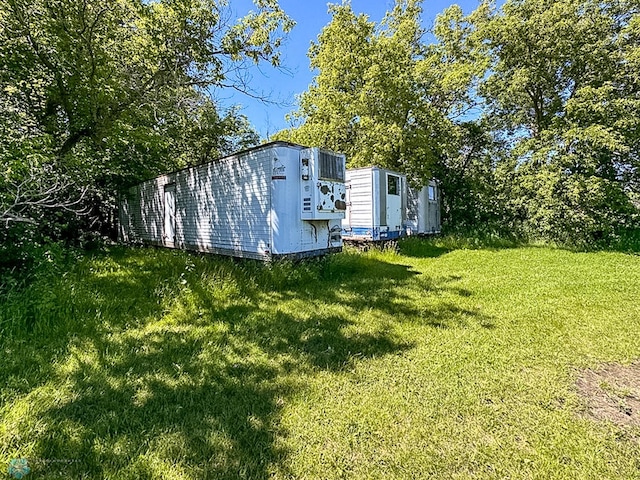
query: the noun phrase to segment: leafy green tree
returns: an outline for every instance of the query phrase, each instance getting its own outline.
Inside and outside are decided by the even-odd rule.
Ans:
[[[487,222],[483,203],[473,199],[476,193],[491,194],[495,200],[494,212],[504,230],[572,244],[593,245],[611,241],[618,232],[638,224],[637,200],[639,167],[638,150],[639,101],[638,88],[638,21],[640,3],[636,0],[570,0],[559,2],[548,0],[509,0],[498,10],[493,2],[484,3],[466,18],[457,6],[451,7],[439,17],[434,30],[438,41],[433,48],[444,53],[441,58],[441,75],[464,78],[460,88],[468,87],[467,99],[476,101],[482,112],[482,125],[491,132],[492,162],[465,162],[465,152],[474,145],[476,136],[462,135],[459,146],[461,155],[443,159],[439,173],[453,186],[451,194],[460,199],[466,195],[454,192],[462,177],[470,187],[467,202],[479,224]],[[456,217],[455,222],[466,226],[466,218]]]
[[[482,48],[482,40],[474,23],[490,12],[489,4],[484,4],[466,18],[461,8],[454,4],[437,16],[432,31],[435,42],[424,47],[425,55],[418,65],[418,78],[423,97],[427,99],[432,109],[440,113],[441,126],[432,141],[438,145],[438,153],[431,167],[431,174],[440,181],[443,226],[444,230],[472,234],[504,233],[508,230],[503,221],[505,211],[498,179],[498,170],[504,157],[504,144],[492,136],[490,125],[478,118],[480,107],[477,89],[489,65],[489,58]]]
[[[350,166],[376,165],[405,171],[415,177],[428,177],[431,166],[446,144],[436,140],[450,125],[443,111],[433,107],[430,102],[433,91],[422,38],[423,32],[420,24],[421,2],[414,0],[398,0],[379,25],[371,21],[364,15],[356,15],[348,2],[338,5],[330,5],[331,21],[324,29],[309,51],[311,68],[317,69],[318,73],[308,91],[302,94],[299,100],[299,109],[291,118],[296,127],[278,134],[276,138],[287,139],[309,144],[319,144],[346,153]]]
[[[455,125],[455,129],[450,132],[451,141],[456,143],[457,149],[449,154],[441,156],[434,164],[432,173],[439,181],[441,193],[443,226],[447,231],[473,235],[497,234],[503,236],[513,235],[513,231],[507,221],[509,212],[506,207],[504,180],[503,174],[506,166],[504,145],[494,139],[486,125],[479,121],[466,121]]]
[[[17,222],[41,223],[49,210],[59,211],[84,209],[96,204],[105,216],[115,189],[160,171],[182,165],[258,140],[245,119],[234,110],[221,113],[207,94],[211,89],[225,85],[243,87],[234,81],[233,71],[247,61],[279,64],[279,46],[283,35],[294,25],[274,0],[255,0],[256,10],[232,25],[225,0],[43,0],[8,0],[0,5],[0,104],[6,113],[0,120],[0,220],[7,225]]]
[[[490,62],[488,73],[479,89],[487,104],[486,118],[493,124],[495,133],[511,139],[513,164],[511,204],[526,234],[568,243],[591,244],[612,238],[616,231],[631,226],[637,212],[631,201],[631,192],[637,191],[638,159],[638,68],[633,59],[638,49],[637,25],[640,5],[636,0],[571,0],[560,2],[545,0],[513,0],[505,3],[501,12],[496,10],[474,20],[478,34],[485,41],[480,45]]]
[[[375,165],[394,169],[408,174],[414,184],[419,184],[435,175],[440,181],[443,194],[445,224],[468,227],[491,218],[492,225],[497,214],[492,212],[489,192],[494,185],[493,164],[496,144],[486,132],[486,127],[469,121],[477,102],[473,91],[490,62],[482,50],[468,46],[481,42],[473,25],[456,5],[438,17],[433,32],[438,42],[430,45],[424,44],[421,23],[421,1],[398,1],[379,25],[362,15],[356,15],[348,2],[330,7],[332,18],[310,50],[311,67],[318,71],[313,84],[299,99],[299,110],[293,114],[294,128],[279,133],[276,137],[308,144],[320,144],[346,153],[349,167]],[[474,16],[484,15],[489,9],[484,5]]]

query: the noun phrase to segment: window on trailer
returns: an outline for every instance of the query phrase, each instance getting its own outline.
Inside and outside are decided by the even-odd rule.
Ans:
[[[435,201],[436,199],[436,194],[435,187],[433,186],[429,186],[428,189],[428,199],[431,201]]]
[[[398,176],[392,175],[387,175],[388,190],[388,194],[391,195],[400,195],[400,189],[399,187],[400,179]]]

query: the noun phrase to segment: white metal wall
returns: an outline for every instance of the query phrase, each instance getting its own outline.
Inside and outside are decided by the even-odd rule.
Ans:
[[[439,233],[441,229],[440,196],[439,187],[436,180],[431,180],[428,184],[420,189],[408,188],[408,195],[407,222],[407,227],[412,234],[426,234]],[[435,195],[433,200],[429,200],[429,186],[433,189]]]
[[[339,229],[344,212],[323,213],[324,219],[311,221],[302,219],[300,165],[300,152],[304,147],[288,144],[276,144],[254,149],[216,161],[183,170],[148,181],[130,189],[129,194],[120,201],[120,239],[126,242],[141,242],[244,257],[267,258],[274,254],[285,255],[343,247]],[[165,239],[164,194],[166,185],[175,190],[175,245]],[[339,187],[344,193],[344,185],[340,182]]]
[[[270,234],[270,226],[269,222],[271,189],[271,149],[251,151],[243,155],[230,157],[178,172],[176,176],[177,230],[177,247],[206,251],[220,251],[220,253],[232,253],[241,256],[243,251],[249,256],[262,257],[269,254]]]
[[[373,187],[373,168],[361,168],[359,169],[348,169],[346,172],[347,194],[347,209],[345,214],[345,218],[342,222],[343,229],[347,229],[353,226],[372,227],[377,224],[374,218],[378,219],[377,226],[379,226],[379,215],[374,214],[374,209],[377,203],[373,201],[374,190]]]
[[[174,246],[167,242],[164,235],[164,186],[175,182],[176,224],[176,236],[175,247],[258,258],[264,258],[270,254],[271,162],[271,149],[250,151],[240,156],[233,156],[159,177],[132,188],[120,203],[120,239],[125,242],[143,242],[159,245]]]
[[[391,239],[404,235],[404,221],[406,217],[407,194],[406,189],[406,176],[398,172],[376,167],[367,167],[355,169],[348,169],[346,173],[348,196],[346,217],[342,224],[345,237],[357,240],[372,241]],[[389,194],[389,176],[397,177],[397,194]]]
[[[304,219],[308,216],[312,216],[317,213],[316,203],[319,198],[313,198],[311,191],[318,188],[317,170],[312,168],[308,180],[302,181],[301,154],[309,154],[305,151],[283,146],[279,146],[273,150],[272,160],[273,166],[271,177],[272,187],[271,205],[272,253],[278,255],[298,254],[342,247],[341,237],[335,238],[335,232],[340,233],[340,227],[344,212],[320,212],[321,216],[326,218],[314,219]],[[312,197],[311,212],[307,213],[303,207],[303,198]],[[343,190],[344,185],[340,184]],[[327,184],[332,182],[323,182]]]
[[[119,211],[120,215],[120,237],[123,242],[144,242],[163,245],[164,219],[164,185],[171,183],[170,176],[164,175],[148,181],[130,189],[126,197],[121,199]]]

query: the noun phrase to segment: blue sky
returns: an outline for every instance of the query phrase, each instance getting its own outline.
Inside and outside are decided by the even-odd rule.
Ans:
[[[265,103],[231,90],[220,91],[216,93],[217,99],[225,106],[240,105],[242,112],[264,138],[288,126],[284,115],[296,109],[296,95],[306,91],[314,76],[314,72],[310,71],[307,53],[311,42],[316,40],[322,29],[332,19],[328,13],[327,0],[280,0],[280,5],[287,14],[297,22],[282,48],[281,69],[276,69],[268,65],[248,69],[244,78],[254,92],[262,96],[268,96],[272,103]],[[423,5],[422,24],[427,29],[432,26],[437,14],[452,4],[456,3],[461,6],[465,13],[471,13],[478,5],[480,0],[424,0]],[[353,12],[366,14],[370,20],[378,22],[384,17],[385,12],[392,9],[394,4],[394,0],[351,0]],[[237,16],[243,16],[254,7],[251,0],[230,0],[231,7]],[[342,3],[337,0],[330,3]]]

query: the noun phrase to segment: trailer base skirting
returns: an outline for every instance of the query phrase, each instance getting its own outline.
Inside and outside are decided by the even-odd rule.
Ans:
[[[343,241],[362,242],[382,242],[392,240],[396,240],[406,235],[404,230],[383,230],[379,227],[353,227],[348,229],[343,228],[342,235]]]
[[[167,245],[160,242],[148,240],[133,242],[122,242],[122,245],[129,246],[150,246],[201,253],[252,259],[263,261],[282,260],[286,259],[293,260],[297,260],[316,257],[334,253],[340,253],[343,247],[330,247],[328,248],[282,254],[262,253],[245,251],[229,248],[213,247],[189,244],[181,244],[173,246]]]

